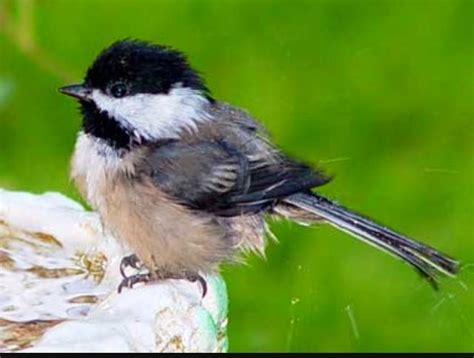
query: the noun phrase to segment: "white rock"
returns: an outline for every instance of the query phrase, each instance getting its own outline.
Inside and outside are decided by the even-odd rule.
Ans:
[[[57,193],[48,193],[41,195],[0,190],[0,351],[57,352],[221,352],[227,349],[226,327],[227,319],[227,300],[225,284],[220,276],[206,277],[209,293],[202,299],[200,284],[179,280],[168,280],[158,284],[136,286],[117,294],[117,287],[121,280],[119,269],[120,260],[127,252],[114,239],[103,232],[97,214],[85,211],[79,204]]]

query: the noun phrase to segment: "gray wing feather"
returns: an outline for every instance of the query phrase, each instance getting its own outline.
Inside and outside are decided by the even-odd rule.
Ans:
[[[243,112],[223,104],[219,104],[213,109],[214,120],[200,126],[198,132],[154,148],[148,160],[151,169],[153,182],[165,192],[189,207],[215,213],[224,216],[233,216],[245,213],[254,213],[273,205],[276,200],[301,191],[307,191],[313,187],[327,183],[329,179],[326,175],[286,156],[269,143],[261,129],[250,117]]]

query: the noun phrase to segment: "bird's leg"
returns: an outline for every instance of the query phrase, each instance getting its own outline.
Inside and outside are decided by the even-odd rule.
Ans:
[[[142,265],[138,257],[134,254],[131,255],[123,257],[120,263],[120,272],[123,278],[126,278],[125,269],[128,267],[132,267],[133,269],[140,270],[142,266]]]
[[[120,263],[120,272],[123,278],[123,279],[118,288],[118,293],[120,293],[124,287],[131,288],[138,283],[144,283],[149,282],[152,278],[149,273],[139,273],[129,276],[126,275],[125,270],[129,267],[137,270],[141,270],[143,266],[141,262],[138,257],[134,254],[127,256],[123,257]]]

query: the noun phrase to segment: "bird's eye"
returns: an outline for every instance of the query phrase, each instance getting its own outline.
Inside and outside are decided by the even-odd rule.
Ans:
[[[110,92],[113,97],[118,98],[124,97],[127,93],[127,86],[123,83],[116,83],[110,87]]]

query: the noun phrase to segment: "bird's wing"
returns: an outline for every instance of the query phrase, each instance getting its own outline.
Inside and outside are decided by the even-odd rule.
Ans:
[[[270,156],[260,153],[248,153],[222,140],[193,143],[173,142],[155,148],[147,160],[151,169],[150,174],[156,186],[182,204],[192,208],[214,213],[220,216],[232,216],[260,211],[274,204],[277,200],[298,192],[304,191],[327,182],[328,177],[304,164],[289,159],[281,155],[274,155]]]

